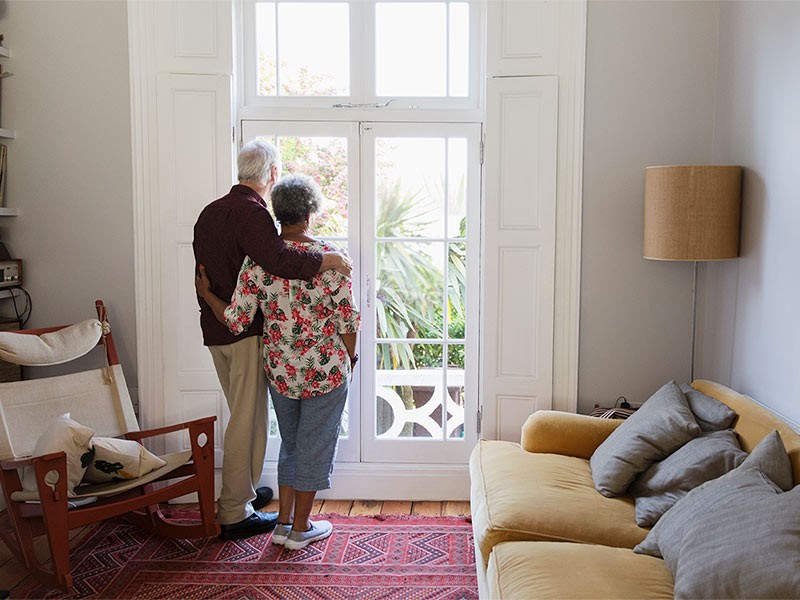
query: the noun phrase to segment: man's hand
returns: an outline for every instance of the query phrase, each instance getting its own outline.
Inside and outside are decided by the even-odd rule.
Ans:
[[[349,257],[341,253],[335,252],[327,252],[323,254],[322,262],[319,270],[320,272],[332,269],[335,270],[348,277],[351,276],[353,266],[352,261]]]
[[[211,284],[209,279],[208,279],[204,265],[198,265],[199,274],[195,278],[195,287],[197,295],[205,300],[211,292]]]

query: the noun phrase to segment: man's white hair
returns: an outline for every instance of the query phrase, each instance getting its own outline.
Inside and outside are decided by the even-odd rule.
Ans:
[[[270,181],[270,170],[273,165],[277,167],[279,176],[281,168],[281,159],[279,150],[274,144],[260,139],[254,139],[245,144],[239,153],[237,158],[238,178],[239,182],[251,182],[264,186]]]

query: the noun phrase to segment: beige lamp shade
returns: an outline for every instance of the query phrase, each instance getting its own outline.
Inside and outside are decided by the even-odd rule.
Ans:
[[[655,166],[646,168],[645,188],[644,243],[644,258],[660,260],[679,260],[696,261],[729,259],[739,256],[739,242],[742,168],[738,166]]]

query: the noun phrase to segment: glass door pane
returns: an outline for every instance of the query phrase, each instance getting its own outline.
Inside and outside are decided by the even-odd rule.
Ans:
[[[364,371],[362,438],[362,461],[464,463],[476,439],[477,343],[477,267],[478,245],[477,224],[480,164],[478,158],[480,126],[471,124],[405,124],[365,123],[362,128],[363,199],[362,262],[366,297],[362,302],[364,362],[376,365],[373,372]]]
[[[312,177],[321,187],[326,200],[312,222],[312,236],[330,242],[350,253],[355,265],[355,273],[359,272],[358,252],[349,250],[359,248],[358,190],[359,186],[358,163],[358,125],[353,123],[341,123],[242,121],[243,140],[259,138],[272,142],[280,149],[283,166],[282,174],[303,173]],[[343,416],[337,460],[345,462],[359,460],[358,424],[360,420],[359,386],[351,381],[348,400]],[[267,452],[267,460],[276,460],[280,444],[274,411],[271,410],[270,437]],[[360,297],[359,280],[353,279],[354,296]]]
[[[350,8],[347,2],[283,2],[257,2],[255,8],[255,30],[257,61],[257,95],[262,96],[296,96],[300,97],[319,96],[348,96],[350,91]]]
[[[469,95],[470,47],[470,5],[465,1],[448,2],[437,1],[433,2],[377,2],[374,9],[375,27],[375,94],[379,97],[465,97]],[[413,35],[413,43],[409,43],[409,35]]]

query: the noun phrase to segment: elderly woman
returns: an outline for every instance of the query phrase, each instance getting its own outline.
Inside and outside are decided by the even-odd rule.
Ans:
[[[348,383],[357,360],[356,347],[360,317],[353,298],[350,278],[334,271],[325,271],[308,281],[283,279],[269,274],[247,257],[241,268],[236,289],[229,304],[214,295],[202,265],[196,283],[197,292],[212,308],[216,317],[236,335],[248,328],[259,308],[264,313],[264,365],[282,439],[278,465],[279,505],[278,524],[273,532],[272,543],[299,550],[312,542],[328,537],[332,531],[331,523],[324,520],[310,521],[309,517],[317,490],[329,489],[342,415],[348,392]],[[272,209],[281,226],[281,236],[288,244],[302,250],[323,252],[336,251],[335,247],[308,235],[312,216],[319,209],[322,198],[320,187],[308,176],[295,174],[282,178],[272,189]]]

